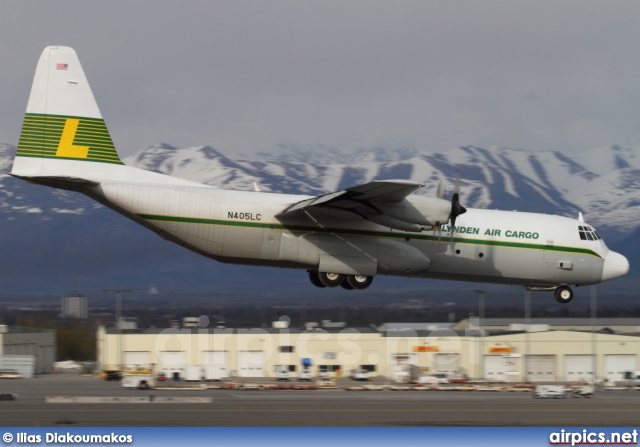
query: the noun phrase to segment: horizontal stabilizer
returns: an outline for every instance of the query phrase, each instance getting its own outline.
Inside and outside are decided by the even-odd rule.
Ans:
[[[77,190],[81,187],[89,187],[96,186],[100,183],[93,181],[76,177],[52,176],[23,176],[10,173],[11,177],[16,177],[31,183],[49,186],[64,189],[73,190]]]

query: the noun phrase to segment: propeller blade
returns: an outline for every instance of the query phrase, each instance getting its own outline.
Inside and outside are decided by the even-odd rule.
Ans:
[[[460,189],[460,180],[461,174],[460,176],[460,171],[456,171],[454,183],[454,191],[453,189],[454,195],[455,195],[459,193]]]
[[[460,171],[456,171],[454,187],[454,192],[452,196],[451,203],[451,211],[450,216],[451,228],[450,235],[452,240],[455,230],[455,223],[458,216],[465,213],[468,210],[460,204],[459,200],[460,180]]]
[[[442,180],[440,180],[437,187],[436,196],[438,198],[443,199],[445,195],[445,191]]]

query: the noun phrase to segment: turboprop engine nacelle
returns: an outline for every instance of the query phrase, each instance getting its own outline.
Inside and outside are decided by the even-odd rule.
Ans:
[[[448,222],[451,213],[452,205],[450,201],[434,197],[414,196],[410,196],[402,200],[391,204],[387,203],[378,206],[380,212],[391,220],[401,222],[408,225],[400,225],[395,226],[387,224],[388,226],[410,231],[419,231],[423,229],[429,229],[434,226],[440,225]],[[397,228],[403,226],[406,228]]]

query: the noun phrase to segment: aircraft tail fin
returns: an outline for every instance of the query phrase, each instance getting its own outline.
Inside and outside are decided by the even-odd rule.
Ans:
[[[96,171],[97,164],[123,164],[117,153],[75,51],[71,47],[49,46],[43,52],[38,63],[21,132],[13,168],[12,174],[25,177],[50,176],[61,176],[82,177],[81,173],[88,167],[86,162],[90,162]]]

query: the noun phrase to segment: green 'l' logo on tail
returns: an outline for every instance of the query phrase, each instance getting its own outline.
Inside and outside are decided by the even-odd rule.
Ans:
[[[123,164],[116,151],[103,119],[54,115],[34,114],[26,114],[17,150],[16,156],[31,157],[82,160],[108,163]]]

